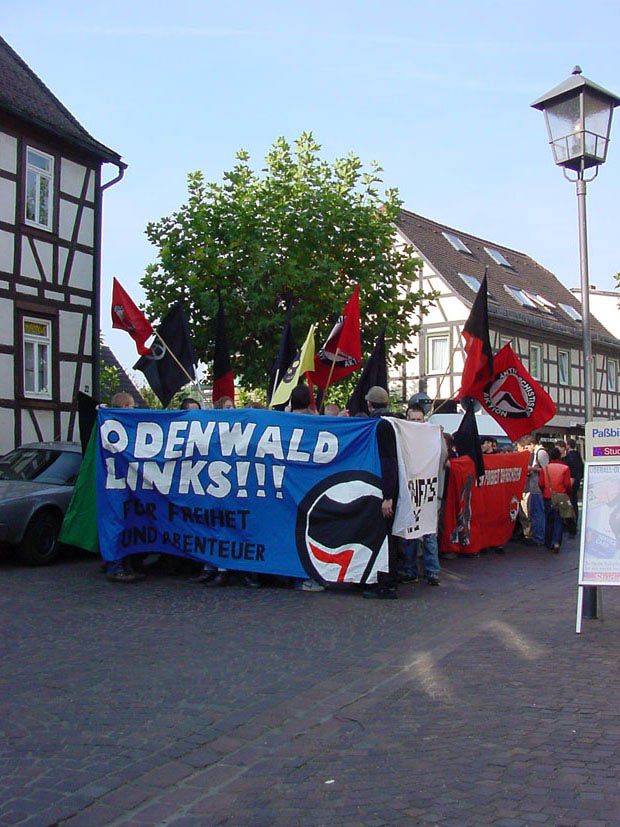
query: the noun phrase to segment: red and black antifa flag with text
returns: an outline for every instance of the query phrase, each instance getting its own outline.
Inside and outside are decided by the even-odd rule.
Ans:
[[[232,370],[227,336],[225,314],[220,294],[218,290],[218,311],[216,321],[215,350],[214,355],[212,400],[214,404],[222,397],[228,397],[234,400],[234,378]]]
[[[310,375],[313,384],[324,391],[328,384],[332,384],[344,378],[360,367],[361,359],[360,320],[359,295],[359,285],[356,284],[354,291],[328,337],[325,344],[315,357],[314,370]]]
[[[464,365],[460,390],[457,398],[468,396],[477,397],[477,392],[480,387],[488,382],[493,375],[493,355],[490,343],[488,320],[487,289],[487,277],[486,272],[477,294],[468,319],[464,327],[462,334],[465,339],[466,360]]]
[[[534,380],[514,353],[511,347],[508,343],[494,357],[494,376],[485,385],[479,386],[473,396],[481,402],[484,408],[503,428],[510,439],[514,441],[544,425],[555,415],[556,407],[548,393]]]
[[[150,355],[142,356],[133,368],[143,372],[149,384],[164,407],[168,405],[175,393],[195,377],[195,358],[191,342],[189,328],[181,304],[176,303],[163,320],[157,331],[157,338],[151,348]]]

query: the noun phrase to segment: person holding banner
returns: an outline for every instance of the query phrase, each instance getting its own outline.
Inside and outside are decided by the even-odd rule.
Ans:
[[[398,465],[395,433],[389,423],[381,421],[377,429],[377,437],[382,477],[382,514],[387,523],[389,548],[388,557],[388,572],[379,572],[377,586],[365,590],[362,595],[367,598],[388,599],[397,599],[397,578],[396,574],[397,558],[397,538],[392,535],[391,531],[393,523],[395,506],[398,495]],[[389,397],[387,391],[378,385],[370,388],[365,398],[368,406],[370,418],[383,418],[392,416],[389,407]]]

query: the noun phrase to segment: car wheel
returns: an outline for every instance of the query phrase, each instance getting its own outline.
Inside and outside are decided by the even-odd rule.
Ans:
[[[62,521],[60,514],[48,509],[39,512],[32,516],[24,533],[23,539],[17,548],[18,558],[25,564],[34,566],[50,564],[55,561],[59,554],[57,541]]]

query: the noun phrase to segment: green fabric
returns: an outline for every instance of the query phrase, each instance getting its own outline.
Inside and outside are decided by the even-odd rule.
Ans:
[[[82,461],[72,497],[66,512],[59,537],[60,542],[87,550],[95,553],[99,552],[98,542],[96,496],[96,467],[95,463],[97,440],[97,428],[94,426]]]

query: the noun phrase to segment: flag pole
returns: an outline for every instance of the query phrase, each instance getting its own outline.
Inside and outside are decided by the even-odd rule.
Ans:
[[[440,379],[438,383],[436,393],[431,405],[431,413],[434,409],[434,406],[438,398],[443,382],[446,377],[451,371],[453,363],[454,357],[458,349],[458,344],[453,350],[450,356],[449,362],[447,367]],[[448,398],[452,400],[458,391]]]
[[[331,383],[331,381],[337,358],[340,351],[339,347],[337,347],[332,363],[325,388],[323,392],[323,397],[321,405],[321,411],[324,411],[326,395]]]
[[[167,351],[188,379],[191,384],[195,387],[204,403],[206,404],[207,401],[195,377],[193,379],[184,366],[169,347],[158,332],[154,332],[156,337],[159,339]]]

